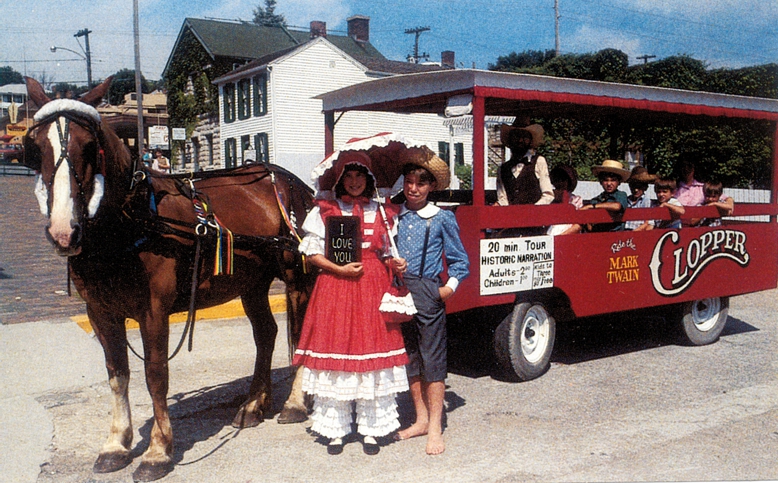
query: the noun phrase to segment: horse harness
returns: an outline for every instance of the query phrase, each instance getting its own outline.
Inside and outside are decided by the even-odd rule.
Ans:
[[[219,222],[215,214],[209,209],[210,203],[206,196],[195,189],[192,174],[159,176],[175,180],[179,192],[190,199],[198,222],[191,223],[162,216],[156,213],[156,205],[147,204],[152,214],[136,217],[138,213],[131,208],[132,200],[139,194],[137,189],[145,179],[151,188],[150,177],[157,176],[136,168],[129,182],[130,188],[122,213],[130,221],[141,226],[142,231],[148,231],[163,235],[174,235],[195,241],[195,255],[192,271],[189,311],[182,338],[168,360],[172,359],[179,352],[188,333],[189,337],[188,351],[192,350],[194,326],[196,311],[196,290],[199,284],[202,242],[215,234],[218,244],[227,241],[225,249],[229,261],[224,265],[217,256],[215,274],[231,274],[232,249],[236,246],[252,251],[257,251],[270,245],[277,254],[277,262],[282,266],[280,251],[295,251],[301,239],[282,201],[276,182],[276,173],[264,163],[260,163],[266,166],[265,172],[260,174],[258,180],[270,176],[279,209],[291,236],[262,236],[236,235]],[[70,123],[74,122],[89,132],[97,144],[96,172],[105,175],[105,154],[100,141],[100,124],[75,113],[64,111],[59,111],[35,123],[27,132],[32,132],[41,126],[53,121],[56,125],[61,149],[50,179],[44,181],[50,193],[57,171],[66,162],[70,173],[76,183],[84,222],[88,220],[88,205],[83,179],[74,168],[68,150]],[[200,179],[245,174],[227,170],[218,172],[201,173]],[[70,262],[68,258],[67,277],[67,292],[71,296]],[[127,342],[129,349],[142,360],[146,360]],[[47,211],[51,212],[51,196],[49,198]],[[150,188],[149,195],[152,199],[156,194]],[[60,117],[66,118],[64,123],[59,122]]]
[[[27,132],[32,132],[43,125],[53,121],[56,125],[60,144],[60,154],[49,179],[45,181],[47,189],[51,192],[57,171],[63,163],[67,163],[68,168],[78,187],[78,197],[82,212],[83,219],[88,219],[88,204],[83,181],[74,167],[69,155],[68,146],[70,134],[70,123],[73,122],[85,129],[93,136],[97,145],[97,160],[96,171],[105,176],[105,154],[100,141],[100,125],[89,119],[71,112],[63,111],[48,116],[33,125]],[[58,121],[59,117],[65,118],[64,126]],[[47,210],[51,211],[51,199]]]
[[[180,341],[168,360],[176,356],[188,335],[188,351],[192,351],[194,327],[196,315],[196,296],[202,259],[202,244],[207,240],[216,239],[216,245],[213,275],[230,275],[232,271],[232,252],[234,248],[257,252],[262,249],[270,248],[276,255],[276,261],[279,267],[283,266],[280,253],[284,251],[296,252],[301,239],[291,219],[278,190],[275,172],[264,163],[260,163],[267,168],[263,173],[258,173],[257,181],[270,177],[279,210],[291,236],[258,236],[235,234],[220,222],[215,213],[210,208],[211,204],[206,194],[197,191],[194,184],[193,173],[168,175],[151,174],[141,170],[136,171],[131,182],[131,189],[125,202],[124,215],[142,225],[144,231],[148,231],[162,235],[173,235],[193,241],[195,246],[189,304],[187,320]],[[148,190],[148,203],[143,202],[151,210],[151,216],[142,216],[138,218],[133,209],[128,209],[133,198],[138,195],[136,189],[146,180],[151,188],[150,177],[156,177],[174,180],[179,193],[191,200],[197,223],[192,223],[156,214],[156,194],[152,188]],[[203,173],[198,173],[198,179],[231,176],[246,176],[237,169]],[[141,359],[145,359],[127,344],[131,351]],[[305,260],[303,255],[302,262],[305,270]]]

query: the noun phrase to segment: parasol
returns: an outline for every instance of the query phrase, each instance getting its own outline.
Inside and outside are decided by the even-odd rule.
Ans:
[[[317,192],[317,196],[321,196],[332,189],[337,181],[337,161],[342,153],[352,151],[366,152],[371,159],[371,171],[375,177],[376,187],[382,196],[387,195],[401,175],[403,166],[408,163],[415,163],[430,168],[438,181],[438,189],[445,189],[448,185],[450,177],[448,168],[442,160],[426,145],[399,134],[386,132],[363,138],[353,138],[326,158],[313,169],[311,176]],[[433,163],[434,158],[438,161]]]

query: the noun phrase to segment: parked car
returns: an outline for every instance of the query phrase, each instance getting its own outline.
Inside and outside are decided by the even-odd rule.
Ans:
[[[0,147],[0,162],[8,164],[13,163],[22,163],[23,147],[21,144],[2,144]]]

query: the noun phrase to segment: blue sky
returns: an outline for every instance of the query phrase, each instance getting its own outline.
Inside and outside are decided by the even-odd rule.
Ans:
[[[631,63],[643,62],[637,56],[656,55],[658,59],[678,54],[687,54],[706,63],[712,68],[732,68],[778,62],[778,0],[559,0],[561,52],[566,53],[584,53],[615,47],[627,53]],[[290,25],[307,28],[311,20],[324,20],[330,33],[345,32],[347,18],[353,15],[370,16],[370,40],[387,58],[403,61],[413,50],[414,35],[404,33],[407,28],[431,27],[420,36],[420,51],[429,53],[431,61],[440,61],[440,51],[453,50],[460,67],[486,68],[500,56],[514,51],[554,49],[554,0],[447,0],[405,1],[399,0],[277,0],[276,12],[284,15]],[[123,68],[134,68],[132,0],[0,0],[0,10],[5,20],[0,36],[0,66],[9,65],[23,74],[56,82],[86,82],[86,65],[81,56],[62,50],[52,53],[48,48],[53,45],[83,52],[74,34],[85,27],[91,30],[90,43],[94,79],[101,79]],[[264,4],[264,0],[140,0],[141,70],[148,79],[159,78],[185,17],[251,20],[254,7]]]

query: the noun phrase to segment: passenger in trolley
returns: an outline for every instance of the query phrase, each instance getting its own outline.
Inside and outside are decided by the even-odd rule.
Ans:
[[[591,171],[597,177],[603,189],[602,193],[596,197],[590,200],[581,208],[582,210],[593,209],[603,209],[613,213],[621,214],[628,206],[628,201],[626,193],[618,189],[620,183],[626,181],[630,176],[630,171],[624,169],[621,162],[613,160],[605,160],[601,165],[592,167]],[[624,222],[614,222],[612,223],[606,223],[594,224],[589,226],[589,231],[595,232],[624,231]]]

